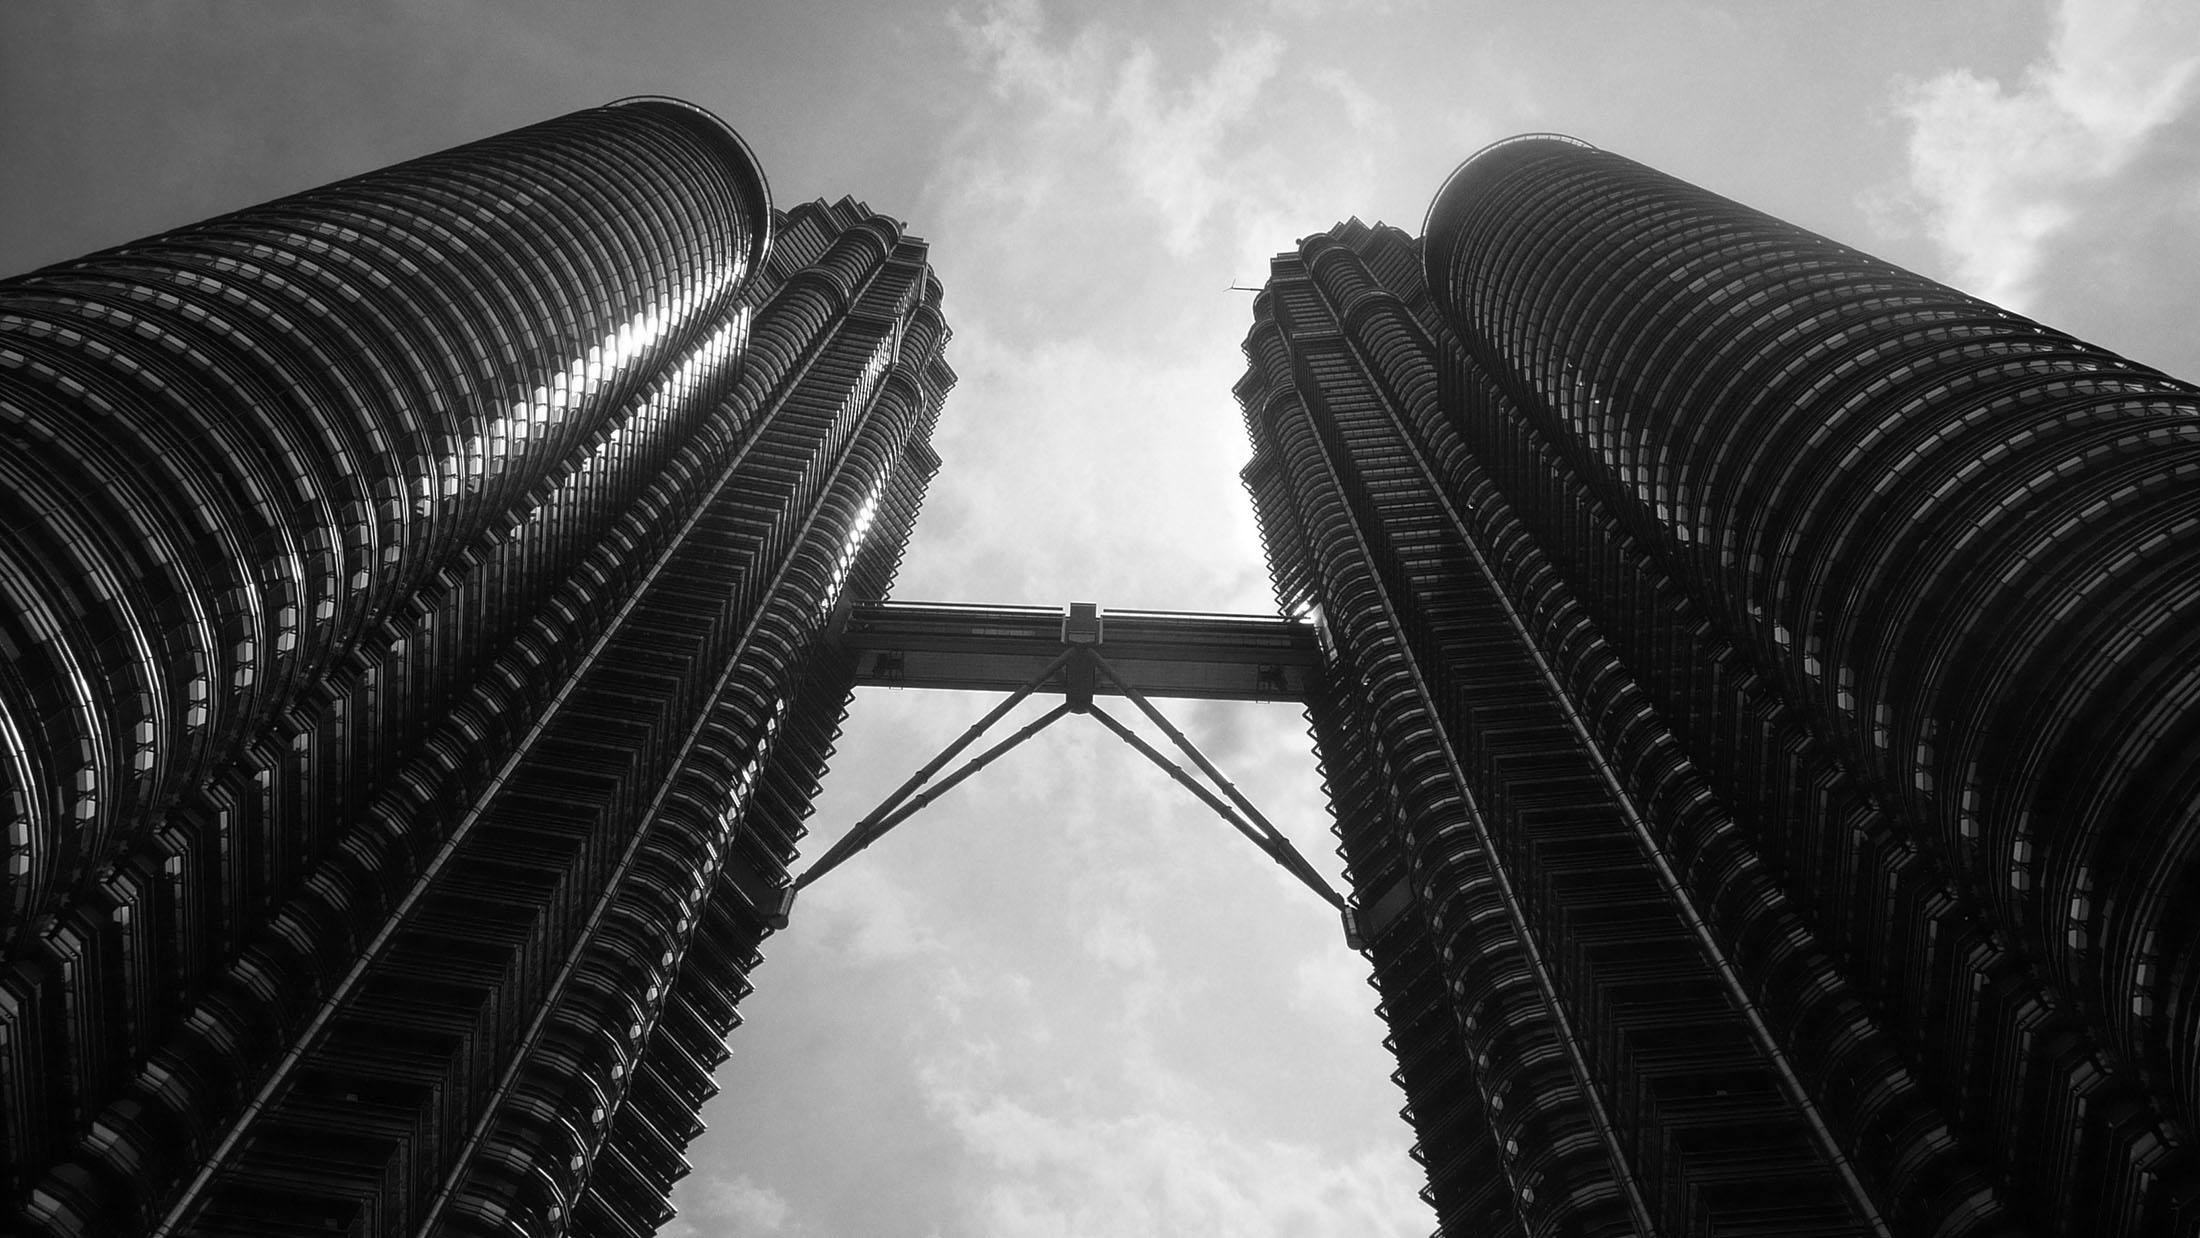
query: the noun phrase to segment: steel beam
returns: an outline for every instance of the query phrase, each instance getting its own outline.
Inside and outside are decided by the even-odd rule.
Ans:
[[[1270,617],[1090,609],[1079,611],[1072,622],[1094,626],[1067,631],[1064,610],[1040,607],[878,602],[851,605],[840,632],[844,647],[858,654],[858,686],[1009,692],[1029,682],[1061,654],[1065,643],[1098,645],[1121,681],[1147,697],[1235,700],[1304,701],[1322,660],[1313,623]],[[1058,693],[1075,686],[1057,669],[1040,690]],[[1094,686],[1104,694],[1120,694],[1121,686],[1103,681]]]

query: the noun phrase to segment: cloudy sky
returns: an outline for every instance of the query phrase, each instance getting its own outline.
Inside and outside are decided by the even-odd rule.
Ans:
[[[711,107],[749,138],[781,203],[852,193],[932,241],[961,377],[936,443],[945,459],[898,590],[905,598],[1262,612],[1272,604],[1236,473],[1247,454],[1232,398],[1251,298],[1269,255],[1349,214],[1415,229],[1450,168],[1489,140],[1555,129],[1619,151],[2188,377],[2200,377],[2200,7],[2189,0],[1542,0],[1537,4],[1226,0],[1217,3],[593,0],[8,0],[0,6],[0,275],[621,95],[668,92]],[[1058,726],[815,887],[758,975],[672,1234],[1039,1236],[1425,1234],[1430,1227],[1362,962],[1343,948],[1328,910],[1135,756],[1089,724]],[[1302,722],[1287,706],[1180,706],[1176,717],[1326,870],[1337,869]],[[980,697],[867,692],[857,700],[815,823],[822,846],[986,705]]]

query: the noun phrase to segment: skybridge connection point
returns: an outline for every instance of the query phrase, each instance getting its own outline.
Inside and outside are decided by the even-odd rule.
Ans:
[[[1347,905],[1340,911],[1345,941],[1349,949],[1363,952],[1368,946],[1357,910]]]

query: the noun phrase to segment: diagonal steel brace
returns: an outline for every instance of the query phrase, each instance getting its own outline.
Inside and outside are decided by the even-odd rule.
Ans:
[[[1129,685],[1102,656],[1095,651],[1092,655],[1101,672],[1186,754],[1260,830],[1265,837],[1264,848],[1289,870],[1341,910],[1345,907],[1343,898],[1330,889],[1320,875],[1280,830],[1261,813],[1217,767],[1141,693]]]
[[[783,890],[778,905],[766,918],[772,929],[785,928],[796,893],[862,849],[942,793],[1070,711],[1066,703],[974,758],[957,772],[904,807],[904,801],[937,772],[1038,689],[1079,651],[1072,648],[1065,650],[1036,675],[971,726],[909,778],[843,836],[801,876]]]
[[[1322,878],[1290,841],[1250,805],[1236,788],[1220,775],[1190,741],[1149,707],[1148,714],[1265,830],[1256,828],[1212,791],[1095,703],[1088,711],[1114,733],[1190,791],[1339,913],[1349,947],[1363,950],[1365,943],[1356,910]],[[1129,695],[1129,689],[1110,673],[1109,677]],[[1099,660],[1103,673],[1107,673],[1105,660]],[[1134,703],[1144,703],[1133,694]]]
[[[774,930],[787,927],[795,894],[981,769],[1069,712],[1086,712],[1177,781],[1336,910],[1342,918],[1347,944],[1355,950],[1365,947],[1356,910],[1335,890],[1291,843],[1194,744],[1088,644],[1068,647],[1038,674],[965,731],[861,820],[784,891],[767,921]],[[976,756],[937,783],[919,791],[932,776],[1072,660],[1099,673],[1158,726],[1223,793],[1219,796],[1091,699],[1090,688],[1065,681],[1065,702]]]

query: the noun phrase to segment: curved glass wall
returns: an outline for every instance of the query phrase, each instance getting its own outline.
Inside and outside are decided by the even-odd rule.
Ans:
[[[2034,1223],[2063,1232],[2155,1232],[2194,1173],[2179,1137],[2196,1112],[2192,976],[2200,946],[2186,885],[2200,856],[2192,749],[2200,718],[2200,562],[2200,394],[2186,384],[1610,153],[1544,135],[1497,145],[1464,165],[1431,208],[1425,258],[1432,318],[1455,335],[1489,393],[1451,408],[1476,457],[1512,479],[1508,490],[1691,763],[1704,774],[1861,1003],[1903,1048],[1886,1066],[1930,1094]],[[1962,1191],[1943,1206],[1969,1216]],[[1890,1182],[1897,1205],[1919,1195]]]
[[[753,157],[717,118],[678,100],[634,99],[548,122],[23,276],[0,286],[0,502],[14,534],[0,549],[0,713],[10,862],[3,906],[17,967],[0,977],[0,1145],[22,1233],[95,1235],[320,1231],[652,1232],[764,930],[755,910],[783,881],[852,673],[819,640],[839,593],[883,593],[936,460],[924,443],[953,377],[923,244],[850,202],[775,216]],[[803,256],[774,264],[771,236],[784,220]]]

